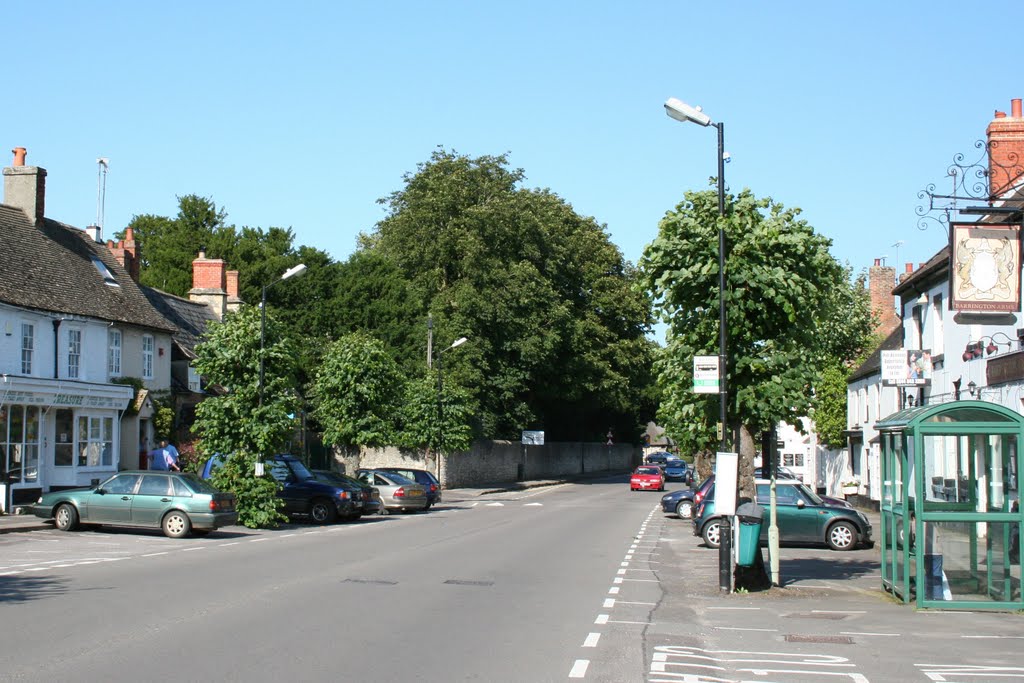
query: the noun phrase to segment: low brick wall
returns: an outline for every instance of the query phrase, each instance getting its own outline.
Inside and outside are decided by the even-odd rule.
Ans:
[[[542,446],[523,446],[520,442],[502,441],[481,441],[474,443],[470,451],[448,454],[442,458],[440,480],[445,488],[475,487],[526,480],[546,479],[590,473],[626,473],[641,462],[642,450],[627,444],[605,445],[597,443],[567,442],[546,444]],[[438,471],[435,457],[420,451],[407,451],[395,448],[365,449],[358,452],[335,452],[335,462],[350,474],[360,467],[405,467]]]

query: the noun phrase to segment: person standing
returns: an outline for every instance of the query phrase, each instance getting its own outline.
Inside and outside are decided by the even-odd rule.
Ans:
[[[167,455],[162,442],[161,445],[149,453],[149,469],[155,471],[166,471],[169,469],[167,463]]]
[[[169,468],[180,472],[180,466],[178,465],[179,453],[175,446],[166,439],[161,439],[161,445],[167,455]]]

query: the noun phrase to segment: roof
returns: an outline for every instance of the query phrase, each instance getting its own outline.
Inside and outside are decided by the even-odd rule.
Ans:
[[[850,383],[875,374],[879,374],[881,370],[881,353],[885,350],[897,350],[902,348],[903,338],[903,330],[902,326],[897,326],[866,359],[861,365],[854,369],[848,378],[847,382]]]
[[[84,231],[48,218],[34,226],[22,210],[0,204],[0,285],[0,302],[23,308],[131,324],[162,331],[170,331],[174,328],[155,310],[139,287],[105,245],[96,242]],[[94,258],[102,262],[116,281],[116,286],[105,283],[104,277],[94,264]]]
[[[142,286],[141,290],[153,306],[175,330],[172,336],[173,340],[188,358],[196,358],[195,347],[202,339],[210,322],[218,320],[210,307],[204,303],[196,302],[150,287]]]
[[[945,275],[944,271],[948,269],[950,258],[950,248],[947,244],[930,259],[908,277],[900,281],[893,290],[893,294],[898,296],[908,291],[913,291],[928,287],[928,279],[935,275]]]

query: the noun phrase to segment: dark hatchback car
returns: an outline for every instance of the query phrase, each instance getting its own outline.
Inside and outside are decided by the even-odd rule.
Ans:
[[[682,489],[668,493],[662,496],[661,503],[664,513],[676,513],[681,519],[690,519],[694,510],[701,501],[713,482],[715,477],[711,476],[695,488]]]
[[[425,510],[442,501],[442,493],[441,486],[437,478],[430,472],[426,470],[396,467],[380,467],[374,469],[403,476],[422,485],[426,491],[427,503]]]
[[[670,459],[665,462],[664,468],[664,472],[666,480],[675,481],[688,481],[689,468],[686,462],[676,459]]]
[[[282,454],[270,457],[265,463],[266,470],[280,485],[277,496],[285,501],[283,512],[291,516],[302,516],[317,524],[328,524],[340,519],[356,519],[362,514],[362,507],[357,497],[362,491],[354,485],[341,486],[318,480],[308,468],[295,456]],[[224,463],[223,456],[215,455],[205,463],[201,476],[205,479]]]
[[[777,502],[777,518],[780,542],[784,543],[825,545],[837,551],[852,550],[863,544],[869,548],[872,543],[872,527],[867,517],[857,510],[829,505],[801,482],[794,480],[777,480],[776,492]],[[720,543],[720,517],[715,515],[714,486],[693,514],[694,535],[702,537],[707,547],[718,548]],[[756,480],[757,502],[763,509],[764,520],[762,524],[760,542],[767,543],[769,506],[770,482],[765,480]]]

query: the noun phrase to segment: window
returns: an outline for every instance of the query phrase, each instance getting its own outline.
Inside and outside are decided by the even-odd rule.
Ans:
[[[783,461],[783,465],[786,467],[793,467],[804,468],[804,453],[787,453],[782,455]]]
[[[35,406],[11,405],[0,408],[0,466],[6,473],[6,483],[11,484],[36,482],[38,478],[40,419],[40,409]]]
[[[121,362],[122,334],[120,330],[110,329],[108,332],[108,374],[112,377],[117,377],[121,375]]]
[[[933,299],[933,303],[932,310],[933,314],[932,319],[932,346],[931,348],[932,356],[942,355],[944,352],[943,307],[943,299],[942,294],[937,294]]]
[[[78,455],[77,466],[82,467],[109,467],[113,465],[113,417],[95,417],[80,415],[78,419],[77,450]]]
[[[22,333],[21,356],[21,366],[22,374],[27,375],[31,375],[33,366],[34,342],[34,324],[30,323],[22,323],[21,328]]]
[[[106,285],[118,287],[119,284],[114,276],[107,266],[96,256],[92,256],[91,261],[103,279]]]
[[[80,368],[82,345],[82,333],[80,329],[68,329],[68,354],[67,377],[73,379],[78,379],[80,375]]]
[[[912,330],[912,349],[923,349],[923,311],[922,306],[915,306],[912,310],[912,319],[913,323]]]
[[[55,417],[55,429],[54,466],[59,467],[71,467],[73,463],[73,435],[74,426],[73,411],[69,409],[57,409]]]
[[[154,341],[152,335],[144,335],[142,339],[142,374],[144,379],[153,379],[153,361]]]

